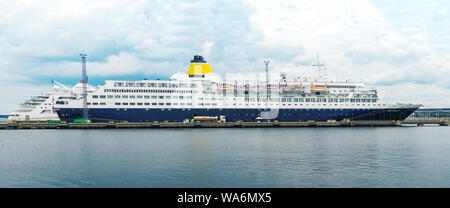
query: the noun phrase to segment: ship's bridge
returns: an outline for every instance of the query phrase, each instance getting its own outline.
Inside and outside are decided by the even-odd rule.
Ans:
[[[210,73],[212,73],[210,65],[204,60],[203,56],[197,55],[195,55],[193,60],[190,61],[190,66],[188,71],[189,72],[185,73],[189,75],[189,77],[205,77],[205,74]]]

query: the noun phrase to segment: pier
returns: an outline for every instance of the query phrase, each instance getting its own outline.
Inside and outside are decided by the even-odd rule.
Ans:
[[[0,123],[0,129],[111,129],[134,128],[259,128],[282,127],[366,127],[389,126],[398,126],[415,125],[419,126],[430,125],[448,126],[450,120],[426,119],[414,119],[416,120],[394,121],[349,121],[317,122],[313,121],[303,122],[240,122],[242,121],[234,122],[197,122],[193,123],[173,122],[118,122],[96,123],[54,123],[34,122]]]
[[[442,120],[449,120],[450,118],[450,108],[422,108],[418,109],[410,115],[407,119],[408,120],[415,120],[419,119],[432,120],[437,120],[435,119]]]

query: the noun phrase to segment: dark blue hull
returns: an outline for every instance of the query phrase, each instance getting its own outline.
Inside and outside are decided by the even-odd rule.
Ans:
[[[221,115],[226,116],[226,120],[230,122],[242,120],[243,121],[255,121],[260,116],[261,110],[255,109],[167,109],[144,109],[130,108],[126,109],[106,108],[89,108],[89,118],[94,122],[122,121],[137,122],[149,122],[158,121],[181,122],[187,119],[191,119],[195,116],[216,116]],[[280,109],[277,117],[271,120],[277,120],[282,122],[307,121],[311,120],[316,121],[322,121],[333,120],[340,121],[345,119],[356,120],[374,121],[385,120],[404,120],[418,108],[404,108],[402,109]],[[76,119],[81,119],[82,109],[70,108],[64,109],[56,109],[57,113],[61,120],[68,122],[72,122]]]

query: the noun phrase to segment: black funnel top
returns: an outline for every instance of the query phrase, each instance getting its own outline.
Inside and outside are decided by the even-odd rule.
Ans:
[[[190,63],[206,63],[206,62],[203,57],[203,56],[198,55],[194,55],[194,59],[190,61],[192,62]]]

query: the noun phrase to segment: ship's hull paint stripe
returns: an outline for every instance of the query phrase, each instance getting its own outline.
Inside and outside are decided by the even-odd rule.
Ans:
[[[89,108],[89,118],[94,122],[121,121],[138,122],[149,122],[158,121],[181,122],[187,119],[191,119],[195,116],[216,116],[221,115],[226,116],[226,121],[255,121],[260,115],[261,110],[255,109],[184,109],[156,109],[152,108],[148,109],[138,108],[119,109],[113,108]],[[280,109],[277,117],[271,120],[277,120],[282,122],[307,121],[322,121],[333,120],[340,121],[344,119],[357,120],[403,120],[416,110],[416,108],[405,108],[401,109],[314,109]],[[82,109],[78,108],[63,108],[56,111],[61,120],[71,122],[75,119],[80,119],[82,114]]]

